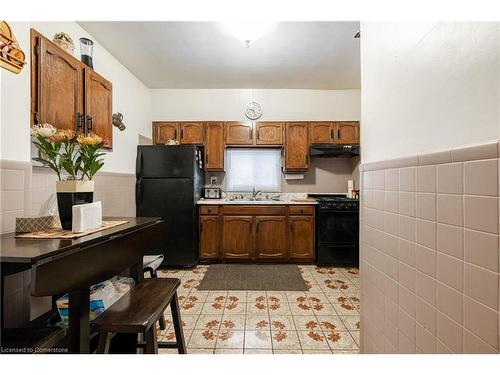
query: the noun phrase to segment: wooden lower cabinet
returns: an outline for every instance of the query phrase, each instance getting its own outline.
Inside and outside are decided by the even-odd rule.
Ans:
[[[219,216],[203,215],[200,218],[200,235],[199,239],[200,243],[200,259],[216,259],[220,257],[221,253],[221,243],[220,239],[221,231],[221,224]]]
[[[314,233],[314,216],[289,216],[289,256],[291,260],[304,261],[312,261],[314,258],[314,235],[310,235]]]
[[[254,220],[252,216],[223,216],[222,241],[222,250],[223,252],[222,257],[225,259],[252,259],[254,244],[254,226],[253,224]]]
[[[200,261],[206,261],[215,260],[240,261],[310,262],[314,260],[315,233],[314,212],[314,206],[309,205],[279,206],[243,206],[230,205],[226,206],[200,206]]]
[[[286,257],[286,216],[255,216],[256,228],[255,255],[255,259],[280,259],[284,260]]]

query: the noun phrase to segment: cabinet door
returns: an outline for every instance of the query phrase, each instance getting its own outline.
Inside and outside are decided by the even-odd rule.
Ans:
[[[205,156],[205,169],[208,171],[224,171],[224,152],[225,148],[224,141],[224,126],[223,122],[209,122],[206,123]]]
[[[359,129],[359,122],[355,121],[348,122],[335,122],[336,132],[336,136],[335,143],[340,144],[359,144],[360,140]]]
[[[85,105],[86,131],[95,133],[104,138],[104,147],[111,149],[112,147],[113,130],[112,119],[112,84],[91,69],[85,67]]]
[[[155,121],[153,124],[153,144],[165,144],[169,139],[178,140],[179,130],[179,126],[177,122],[166,122]]]
[[[283,122],[256,122],[256,145],[283,145]]]
[[[226,122],[226,144],[231,145],[253,145],[253,124],[250,122]]]
[[[256,216],[256,255],[257,259],[284,259],[286,254],[286,216]]]
[[[291,123],[286,123],[285,127],[286,131],[285,138],[285,170],[291,171],[298,170],[307,170],[309,165],[309,146],[308,127],[306,122],[293,122]]]
[[[334,123],[330,122],[312,122],[309,124],[310,128],[310,138],[311,144],[326,144],[334,142]]]
[[[181,122],[180,125],[180,144],[203,144],[204,138],[204,122]]]
[[[219,258],[220,254],[220,233],[221,229],[220,224],[220,220],[219,216],[200,216],[200,259],[212,259]]]
[[[31,90],[33,119],[33,123],[49,123],[59,129],[77,130],[77,121],[79,114],[83,117],[83,79],[84,75],[82,63],[42,36],[33,36],[32,43],[35,43],[34,49],[35,53],[33,57],[32,84]]]
[[[310,261],[314,260],[314,218],[311,216],[289,216],[289,241],[290,259],[297,260]]]
[[[254,233],[253,216],[223,216],[223,258],[228,259],[252,259],[254,244]]]

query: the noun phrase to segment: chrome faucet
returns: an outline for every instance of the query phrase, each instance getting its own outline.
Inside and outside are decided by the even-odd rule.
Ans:
[[[261,193],[263,192],[260,190],[256,191],[254,187],[252,191],[252,196],[251,200],[254,201],[256,200],[256,196]]]

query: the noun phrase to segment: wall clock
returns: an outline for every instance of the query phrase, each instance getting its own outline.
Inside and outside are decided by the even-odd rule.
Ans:
[[[245,114],[247,118],[251,120],[255,120],[261,117],[262,115],[262,107],[258,102],[252,101],[248,103],[247,103],[245,107]]]

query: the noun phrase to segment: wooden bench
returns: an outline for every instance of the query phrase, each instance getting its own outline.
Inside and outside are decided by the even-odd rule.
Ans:
[[[100,336],[97,353],[108,353],[111,337],[117,333],[142,333],[145,342],[138,342],[138,347],[143,348],[145,353],[154,354],[158,353],[158,348],[177,348],[180,355],[186,353],[185,343],[181,324],[179,307],[177,297],[177,289],[180,284],[180,280],[175,278],[155,278],[151,279],[145,279],[138,284],[93,321],[92,324],[93,330],[99,332]],[[156,335],[156,324],[170,303],[176,339],[176,342],[157,342]]]

